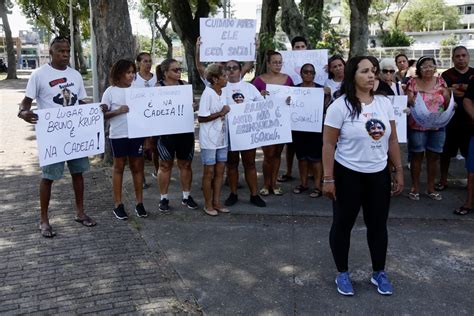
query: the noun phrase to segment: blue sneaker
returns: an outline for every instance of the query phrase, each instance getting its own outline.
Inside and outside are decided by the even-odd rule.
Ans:
[[[383,271],[375,272],[373,273],[371,279],[371,283],[377,286],[377,289],[380,294],[385,295],[390,295],[393,293],[393,289],[392,285],[385,272],[382,270]]]
[[[346,296],[350,296],[354,295],[354,291],[352,285],[348,272],[342,272],[337,276],[335,281],[337,286],[337,289],[339,293]]]

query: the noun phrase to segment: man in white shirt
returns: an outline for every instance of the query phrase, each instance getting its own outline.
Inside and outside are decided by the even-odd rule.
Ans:
[[[19,108],[18,117],[31,124],[36,124],[38,120],[38,115],[31,111],[32,101],[36,98],[38,109],[42,109],[67,106],[72,106],[84,103],[81,100],[87,97],[81,75],[75,70],[68,67],[70,55],[70,45],[68,40],[63,37],[56,37],[51,43],[50,48],[51,62],[39,68],[33,72],[28,82],[24,97]],[[42,167],[42,178],[40,184],[40,223],[39,228],[43,237],[50,238],[54,237],[56,234],[49,223],[48,211],[52,185],[53,181],[61,178],[64,170],[64,162],[60,162]],[[96,222],[91,218],[85,214],[83,205],[84,185],[82,173],[89,169],[89,162],[87,157],[67,161],[68,167],[71,174],[76,202],[76,214],[75,221],[89,227],[95,226]]]

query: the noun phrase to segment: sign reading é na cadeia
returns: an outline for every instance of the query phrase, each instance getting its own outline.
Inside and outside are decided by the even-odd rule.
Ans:
[[[194,132],[194,117],[193,102],[192,85],[177,85],[175,86],[170,86],[146,88],[129,88],[126,92],[126,101],[129,108],[127,115],[128,134],[129,138],[134,138]]]
[[[207,62],[225,62],[230,60],[245,61],[255,61],[255,48],[256,20],[252,19],[226,19],[200,18],[200,35],[201,39],[200,52],[200,61]]]
[[[104,136],[104,123],[103,114],[100,108],[100,103],[61,107],[37,110],[35,112],[38,116],[38,120],[35,126],[40,166],[44,166],[59,162],[100,154],[104,152],[105,137]]]
[[[292,142],[291,129],[291,124],[289,118],[289,107],[285,105],[277,104],[272,100],[267,99],[262,101],[228,105],[232,108],[227,115],[229,130],[231,150],[236,151],[246,150],[276,144],[287,143]]]

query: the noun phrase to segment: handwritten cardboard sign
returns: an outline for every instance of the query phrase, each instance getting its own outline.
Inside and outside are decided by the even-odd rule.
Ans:
[[[283,66],[281,72],[286,74],[290,76],[295,84],[298,84],[302,82],[300,71],[301,67],[305,64],[308,63],[312,64],[315,68],[316,74],[314,81],[319,84],[324,85],[324,84],[328,77],[326,70],[324,69],[327,64],[328,60],[328,49],[319,49],[317,50],[307,50],[285,51],[278,51],[281,53],[283,61]]]
[[[59,162],[71,160],[103,153],[105,140],[104,133],[104,123],[103,114],[98,103],[45,109],[34,111],[38,116],[38,121],[35,126],[37,142],[39,154],[39,162],[40,166],[44,166]]]
[[[406,94],[401,96],[388,96],[391,100],[392,105],[394,110],[396,127],[397,135],[399,143],[407,143],[407,117],[406,113],[407,103],[407,98]]]
[[[280,105],[271,100],[261,101],[229,105],[231,110],[227,115],[229,130],[231,151],[237,151],[246,150],[269,145],[292,142],[291,131],[291,124],[289,118],[289,107],[284,105]]]
[[[205,62],[237,60],[238,61],[251,61],[255,60],[255,46],[256,20],[252,19],[224,19],[200,18],[200,34],[202,43],[200,47],[200,60]]]
[[[291,129],[295,131],[322,132],[322,127],[324,103],[324,90],[321,88],[313,88],[291,87],[279,85],[267,84],[267,91],[270,93],[269,98],[273,100],[275,98],[287,100],[285,99],[289,96],[292,98],[289,106],[291,125]]]
[[[442,112],[433,113],[429,111],[420,93],[418,93],[413,107],[411,107],[411,114],[415,121],[421,126],[425,128],[432,129],[441,128],[446,126],[449,122],[454,114],[454,101],[453,94],[451,94],[450,102],[447,109]]]
[[[177,134],[190,132],[194,132],[194,119],[192,85],[178,85],[172,86],[146,88],[135,88],[127,89],[126,94],[126,101],[130,111],[127,114],[128,132],[129,138],[135,138],[162,135]]]

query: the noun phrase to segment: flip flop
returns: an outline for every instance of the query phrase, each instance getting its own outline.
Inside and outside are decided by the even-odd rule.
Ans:
[[[277,182],[285,182],[293,180],[293,177],[285,174],[282,175],[277,178]]]
[[[427,192],[426,194],[430,199],[438,201],[442,200],[442,198],[441,194],[433,192],[429,193]]]
[[[309,197],[310,196],[312,198],[317,198],[322,196],[322,194],[321,190],[320,190],[316,188],[310,193]]]
[[[408,198],[414,201],[416,201],[420,200],[420,194],[418,193],[413,192],[409,192],[408,194]]]
[[[462,206],[453,211],[453,214],[457,215],[461,215],[461,216],[470,214],[470,213],[474,212],[474,209],[469,208]]]
[[[92,219],[88,216],[86,214],[85,218],[81,219],[77,217],[73,220],[87,227],[92,227],[97,225],[97,223]]]
[[[56,232],[54,232],[51,226],[46,227],[48,228],[44,228],[40,227],[39,229],[41,234],[44,238],[52,238],[56,236]]]
[[[448,189],[448,187],[447,183],[446,185],[444,185],[441,183],[437,183],[435,186],[435,190],[438,191],[444,191],[447,187]]]
[[[296,186],[293,190],[293,193],[296,194],[300,194],[308,190],[309,188],[302,185],[300,185]]]

